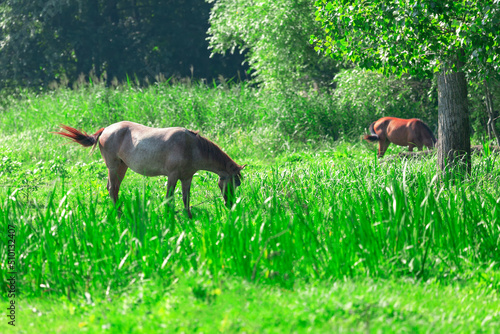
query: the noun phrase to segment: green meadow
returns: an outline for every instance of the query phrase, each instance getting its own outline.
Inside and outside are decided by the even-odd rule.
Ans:
[[[385,156],[396,156],[381,162],[376,160],[376,148],[359,140],[373,118],[340,108],[328,94],[269,93],[241,84],[222,84],[209,87],[199,84],[157,84],[146,88],[132,87],[107,88],[97,83],[74,90],[62,89],[41,93],[22,91],[0,98],[0,219],[2,226],[0,255],[2,288],[0,298],[4,315],[10,301],[8,239],[15,239],[15,329],[3,315],[0,330],[27,333],[108,332],[112,333],[229,332],[263,333],[300,332],[494,333],[500,331],[500,169],[497,155],[488,151],[473,157],[472,175],[446,182],[438,177],[436,155],[413,160],[396,157],[404,148],[391,146]],[[120,190],[121,217],[106,191],[107,170],[98,151],[93,152],[54,134],[62,123],[90,133],[124,119],[156,127],[181,126],[196,130],[222,147],[238,164],[246,164],[236,206],[225,208],[215,174],[200,171],[194,176],[191,194],[193,219],[189,219],[183,209],[179,184],[176,190],[173,207],[166,200],[166,177],[146,178],[129,170]]]

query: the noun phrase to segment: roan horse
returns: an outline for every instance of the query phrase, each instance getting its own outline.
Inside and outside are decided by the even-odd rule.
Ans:
[[[391,142],[400,146],[408,146],[410,152],[412,152],[414,147],[417,147],[420,151],[425,146],[430,149],[435,146],[437,141],[429,127],[422,121],[418,119],[403,119],[392,117],[383,117],[371,124],[369,128],[371,135],[364,135],[364,139],[369,142],[379,141],[378,158],[382,158]]]
[[[246,165],[241,166],[236,163],[213,142],[201,136],[196,132],[179,127],[163,128],[153,128],[127,121],[123,121],[100,129],[92,135],[68,126],[60,125],[66,132],[54,132],[68,138],[86,147],[99,145],[100,151],[108,169],[108,179],[107,188],[110,196],[116,204],[120,185],[128,168],[142,175],[151,176],[166,175],[168,179],[167,184],[167,198],[172,198],[178,179],[182,184],[182,194],[184,205],[189,217],[192,218],[189,204],[190,200],[190,189],[193,175],[199,170],[205,170],[213,172],[219,175],[218,185],[223,196],[226,206],[231,207],[234,203],[235,196],[234,191],[241,183],[241,171]]]

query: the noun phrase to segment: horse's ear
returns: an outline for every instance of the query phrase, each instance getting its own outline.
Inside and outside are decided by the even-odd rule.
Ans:
[[[247,165],[248,164],[243,164],[245,165],[240,166],[240,170],[243,170]]]

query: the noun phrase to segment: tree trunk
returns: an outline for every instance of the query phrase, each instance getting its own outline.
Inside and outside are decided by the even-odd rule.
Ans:
[[[447,73],[443,72],[438,75],[438,162],[440,170],[447,174],[453,170],[461,174],[465,172],[469,173],[471,169],[470,127],[468,108],[467,91],[467,84],[464,72],[459,72],[451,71]]]

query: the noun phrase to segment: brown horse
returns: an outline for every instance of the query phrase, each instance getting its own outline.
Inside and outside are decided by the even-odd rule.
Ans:
[[[234,203],[235,196],[234,191],[241,183],[241,171],[246,165],[241,166],[236,163],[214,143],[195,132],[180,127],[164,128],[153,128],[127,121],[123,121],[98,130],[95,134],[91,135],[68,126],[60,125],[66,132],[54,132],[60,135],[65,136],[86,147],[99,145],[100,151],[108,169],[108,179],[107,188],[110,196],[116,204],[120,185],[128,168],[142,175],[151,176],[166,175],[168,179],[167,184],[167,198],[172,198],[178,180],[181,180],[183,201],[189,217],[192,218],[189,204],[190,198],[190,189],[193,175],[199,170],[207,170],[220,175],[218,184],[224,199],[226,206],[231,207]]]
[[[384,117],[372,123],[369,128],[371,135],[365,135],[364,139],[370,142],[379,141],[378,158],[382,158],[391,142],[400,146],[408,146],[410,152],[412,152],[414,147],[417,147],[420,151],[425,146],[430,149],[435,146],[436,142],[437,141],[429,127],[422,121],[418,119],[403,119],[392,117]]]

